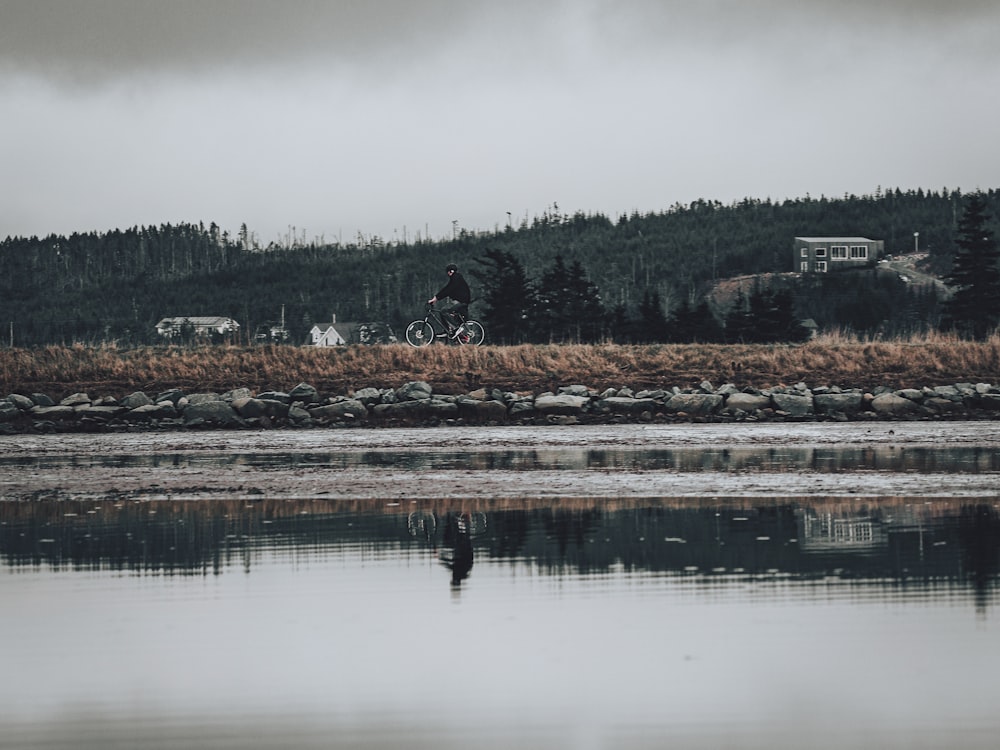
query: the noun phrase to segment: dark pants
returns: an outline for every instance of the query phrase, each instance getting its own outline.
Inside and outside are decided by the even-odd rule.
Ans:
[[[457,303],[441,311],[445,320],[450,322],[456,327],[463,324],[468,314],[469,303]]]

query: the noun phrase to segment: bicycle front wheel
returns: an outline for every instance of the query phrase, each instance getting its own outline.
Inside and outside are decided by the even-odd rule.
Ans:
[[[417,347],[425,346],[431,344],[434,340],[434,330],[430,323],[425,320],[415,320],[409,324],[405,332],[406,341],[412,346]]]
[[[461,343],[477,346],[483,343],[485,336],[485,332],[483,326],[475,320],[467,320],[464,325],[469,339],[461,341]]]

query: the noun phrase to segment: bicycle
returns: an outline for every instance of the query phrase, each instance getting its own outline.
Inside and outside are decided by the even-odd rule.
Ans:
[[[485,331],[482,325],[475,320],[464,319],[459,327],[457,336],[452,336],[452,328],[446,320],[443,313],[436,309],[433,304],[427,304],[424,318],[412,321],[408,326],[405,333],[406,341],[412,346],[417,347],[426,346],[432,343],[437,339],[442,339],[451,343],[477,346],[483,343],[485,336]]]

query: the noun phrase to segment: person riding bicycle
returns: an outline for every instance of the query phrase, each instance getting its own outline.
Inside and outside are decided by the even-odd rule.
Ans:
[[[446,285],[433,296],[427,303],[432,305],[443,299],[452,299],[457,303],[442,311],[443,316],[448,326],[448,332],[451,337],[457,336],[460,327],[467,317],[471,296],[471,291],[469,286],[455,264],[449,264],[445,269],[449,279]]]

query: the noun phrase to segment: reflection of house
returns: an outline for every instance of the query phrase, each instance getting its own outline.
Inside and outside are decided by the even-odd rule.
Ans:
[[[169,338],[188,335],[199,337],[209,337],[213,335],[226,335],[236,333],[239,329],[239,324],[231,318],[219,316],[191,316],[187,317],[169,317],[161,319],[156,325],[157,334]]]
[[[873,266],[884,253],[884,241],[858,237],[794,237],[794,268],[803,273],[818,273],[853,268]]]
[[[831,513],[819,513],[810,509],[805,509],[799,512],[799,542],[803,552],[855,552],[872,551],[887,544],[886,530],[881,522],[869,516],[837,516]]]

